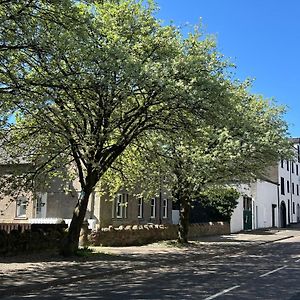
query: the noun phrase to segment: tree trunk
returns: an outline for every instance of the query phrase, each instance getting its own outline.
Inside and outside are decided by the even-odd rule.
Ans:
[[[178,242],[182,244],[188,243],[188,239],[189,223],[190,206],[187,200],[188,199],[179,199],[180,207],[179,223],[178,234]]]
[[[91,189],[85,189],[87,190],[83,190],[83,191],[79,197],[78,201],[74,210],[72,219],[68,232],[67,236],[64,238],[60,247],[60,254],[64,256],[71,256],[75,254],[77,252],[79,244],[79,238],[81,229],[86,213],[89,197],[92,191]]]

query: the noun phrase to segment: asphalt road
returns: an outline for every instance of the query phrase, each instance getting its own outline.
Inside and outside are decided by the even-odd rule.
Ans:
[[[133,299],[203,299],[207,300],[216,299],[245,299],[300,300],[300,236],[272,243],[241,248],[233,246],[228,248],[225,253],[217,255],[205,255],[192,251],[183,255],[177,255],[149,261],[134,270],[129,270],[122,272],[123,264],[115,267],[121,271],[113,275],[99,275],[93,278],[76,281],[21,295],[9,296],[0,298],[4,300],[23,299]]]

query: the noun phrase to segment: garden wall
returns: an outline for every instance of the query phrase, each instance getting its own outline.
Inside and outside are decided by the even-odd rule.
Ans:
[[[117,228],[110,226],[107,228],[102,228],[96,231],[91,232],[89,236],[89,243],[94,246],[120,246],[141,245],[162,240],[171,240],[177,238],[178,225],[129,225],[127,226],[120,226]],[[210,222],[208,223],[191,224],[189,228],[189,238],[191,239],[203,236],[229,234],[230,232],[230,227],[228,222]]]

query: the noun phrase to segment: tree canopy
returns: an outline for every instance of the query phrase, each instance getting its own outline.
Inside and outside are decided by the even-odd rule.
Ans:
[[[24,2],[0,1],[2,28],[0,32],[0,91],[3,126],[2,130],[6,146],[14,157],[26,156],[27,163],[34,165],[23,182],[32,188],[40,177],[51,174],[55,175],[64,166],[73,166],[73,175],[79,178],[82,191],[75,208],[68,236],[62,252],[67,255],[76,251],[81,224],[84,218],[90,194],[103,176],[108,178],[126,156],[152,148],[169,162],[161,165],[170,176],[174,191],[179,191],[174,184],[180,182],[178,175],[184,178],[185,189],[195,190],[194,184],[209,181],[212,173],[224,178],[240,178],[246,169],[257,175],[260,167],[278,158],[286,143],[284,139],[286,129],[279,110],[247,92],[247,85],[234,83],[227,73],[231,64],[218,53],[213,39],[206,38],[197,32],[184,38],[174,26],[162,26],[154,16],[155,5],[132,0],[108,1],[64,1],[29,0]],[[17,122],[7,122],[12,113]]]
[[[106,181],[112,180],[111,186],[117,189],[121,186],[131,186],[133,190],[138,181],[143,191],[154,194],[159,190],[163,177],[163,185],[168,188],[174,198],[180,205],[180,214],[179,239],[182,243],[187,241],[189,213],[194,200],[202,198],[203,193],[217,189],[222,190],[222,186],[237,185],[250,182],[258,178],[263,179],[268,177],[267,171],[270,166],[276,165],[278,160],[283,157],[288,158],[291,153],[291,145],[287,138],[287,128],[283,118],[284,108],[277,106],[269,100],[250,93],[244,84],[238,84],[232,81],[227,87],[221,97],[227,97],[227,106],[225,110],[219,109],[216,114],[220,114],[217,119],[200,119],[191,113],[190,116],[192,125],[187,132],[178,130],[172,133],[150,132],[139,144],[127,149],[124,155],[116,161],[115,171],[110,173]],[[117,170],[123,170],[119,174]]]

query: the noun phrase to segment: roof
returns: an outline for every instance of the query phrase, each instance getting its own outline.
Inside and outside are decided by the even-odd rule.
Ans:
[[[300,137],[295,137],[293,138],[288,139],[295,144],[300,144]]]

